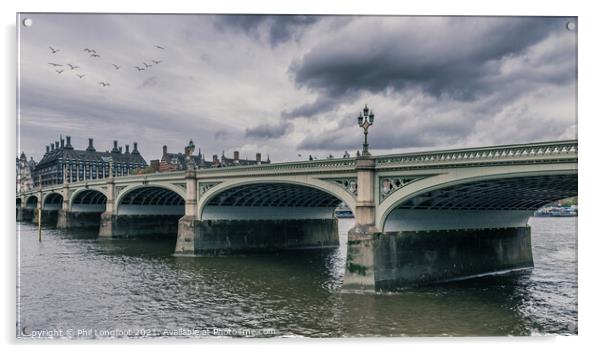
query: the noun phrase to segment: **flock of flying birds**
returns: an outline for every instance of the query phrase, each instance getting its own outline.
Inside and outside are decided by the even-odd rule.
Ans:
[[[80,67],[70,63],[64,64],[49,62],[48,64],[52,66],[59,75],[66,71],[66,67],[70,68],[68,72],[73,70],[80,69]],[[157,65],[163,62],[163,60],[150,59],[151,64],[144,62],[140,65],[132,66],[139,72],[149,70],[153,65]],[[96,50],[88,48],[84,48],[83,50],[91,58],[97,59],[102,56],[96,52]],[[83,79],[86,75],[86,74],[76,70],[75,74],[79,79]],[[49,46],[52,56],[62,50],[55,48],[51,46]],[[103,87],[111,86],[109,82],[101,81],[97,83]],[[118,65],[112,62],[111,64],[115,70],[120,70],[123,65]],[[165,50],[165,48],[159,45],[154,45],[155,48],[161,50]]]

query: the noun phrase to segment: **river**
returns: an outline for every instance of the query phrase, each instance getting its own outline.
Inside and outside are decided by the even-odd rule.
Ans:
[[[42,229],[42,242],[38,242],[37,228],[32,223],[18,223],[17,335],[21,337],[88,338],[169,336],[216,337],[274,337],[443,336],[467,336],[565,334],[577,334],[577,218],[531,218],[533,252],[535,268],[531,271],[479,278],[424,287],[399,293],[379,294],[353,294],[340,292],[344,271],[346,248],[261,255],[217,257],[177,257],[172,255],[176,239],[99,239],[93,231],[61,230],[49,227]],[[345,243],[347,230],[353,225],[353,219],[339,220],[341,244]]]

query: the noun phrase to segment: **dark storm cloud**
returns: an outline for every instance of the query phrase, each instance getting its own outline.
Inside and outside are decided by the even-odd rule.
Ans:
[[[340,102],[336,99],[325,96],[320,96],[313,102],[304,104],[300,106],[289,111],[281,111],[281,117],[286,118],[292,118],[313,116],[319,114],[329,111]]]
[[[434,97],[470,101],[494,91],[509,79],[501,74],[500,64],[504,59],[518,55],[555,32],[564,31],[564,19],[548,18],[450,18],[436,22],[410,18],[406,26],[389,28],[378,22],[356,28],[350,27],[345,40],[339,37],[334,37],[313,48],[299,60],[294,61],[290,68],[297,86],[306,88],[321,95],[314,103],[305,104],[288,112],[283,112],[283,116],[309,116],[337,106],[336,100],[344,101],[360,92],[379,93],[389,90],[398,91],[411,87],[418,87]],[[562,83],[573,77],[574,72],[553,70],[546,72],[531,72],[531,81]],[[547,63],[544,58],[539,58],[542,65]],[[564,58],[550,58],[556,62]]]
[[[274,125],[268,124],[262,124],[252,128],[247,128],[245,132],[245,136],[247,137],[265,139],[270,139],[279,138],[283,136],[289,132],[292,128],[292,123],[282,121]]]
[[[431,146],[434,140],[448,144],[453,144],[464,137],[472,124],[469,119],[462,120],[458,119],[450,119],[446,121],[431,119],[424,119],[407,116],[400,116],[396,117],[390,117],[384,121],[380,121],[370,130],[369,141],[371,148],[384,149],[419,147]],[[336,129],[324,131],[317,135],[309,135],[302,140],[298,147],[307,150],[352,150],[360,145],[363,138],[361,132],[354,124],[355,118],[341,121]]]
[[[296,38],[298,31],[305,26],[313,24],[319,20],[321,16],[289,15],[221,15],[216,18],[216,27],[221,30],[241,30],[251,36],[260,37],[262,30],[266,29],[268,40],[273,48],[280,44]]]
[[[569,138],[576,134],[575,107],[576,65],[576,32],[566,31],[564,18],[509,18],[475,17],[466,18],[385,16],[123,15],[50,15],[32,14],[35,25],[20,33],[21,148],[29,154],[43,153],[45,141],[68,133],[78,145],[90,135],[101,150],[113,140],[138,141],[146,158],[160,154],[162,145],[184,146],[191,137],[205,152],[238,149],[242,153],[269,152],[274,160],[294,160],[302,148],[319,155],[360,149],[363,137],[355,118],[365,103],[375,110],[378,120],[370,130],[369,143],[376,153],[392,153],[408,147],[435,148]],[[77,64],[87,76],[80,80],[68,71],[59,76],[48,62]],[[134,66],[154,58],[165,62],[139,73]],[[93,61],[81,50],[89,46],[103,54]],[[56,55],[49,52],[48,44],[62,49]],[[99,80],[112,83],[106,89],[98,85]],[[111,63],[123,65],[123,69],[115,70]],[[154,47],[155,43],[165,46],[165,51]]]

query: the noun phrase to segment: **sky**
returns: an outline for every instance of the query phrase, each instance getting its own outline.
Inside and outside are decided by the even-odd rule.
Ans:
[[[236,149],[243,158],[253,159],[258,152],[276,162],[306,160],[311,155],[320,159],[362,149],[363,135],[356,118],[366,103],[375,113],[375,122],[368,132],[371,154],[378,154],[556,140],[577,138],[577,30],[566,25],[577,18],[545,17],[454,17],[198,15],[50,14],[21,14],[20,20],[32,19],[32,26],[19,25],[19,92],[20,150],[39,161],[47,145],[69,134],[76,149],[86,149],[90,137],[98,151],[110,150],[114,139],[124,148],[136,141],[145,160],[159,159],[165,144],[170,152],[182,152],[191,138],[208,160],[214,154],[231,156]],[[86,48],[100,55],[92,58]]]

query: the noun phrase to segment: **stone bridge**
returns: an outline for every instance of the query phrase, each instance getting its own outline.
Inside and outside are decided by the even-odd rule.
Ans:
[[[338,247],[338,223],[333,211],[343,201],[355,215],[355,226],[349,231],[346,273],[343,286],[348,290],[387,290],[419,284],[500,271],[525,269],[533,266],[528,220],[535,210],[549,202],[577,195],[577,140],[552,142],[361,157],[184,171],[92,180],[52,186],[16,195],[17,219],[38,221],[38,214],[42,214],[42,222],[62,228],[81,227],[97,227],[101,237],[125,237],[163,234],[177,236],[175,254],[217,255],[259,251]]]

